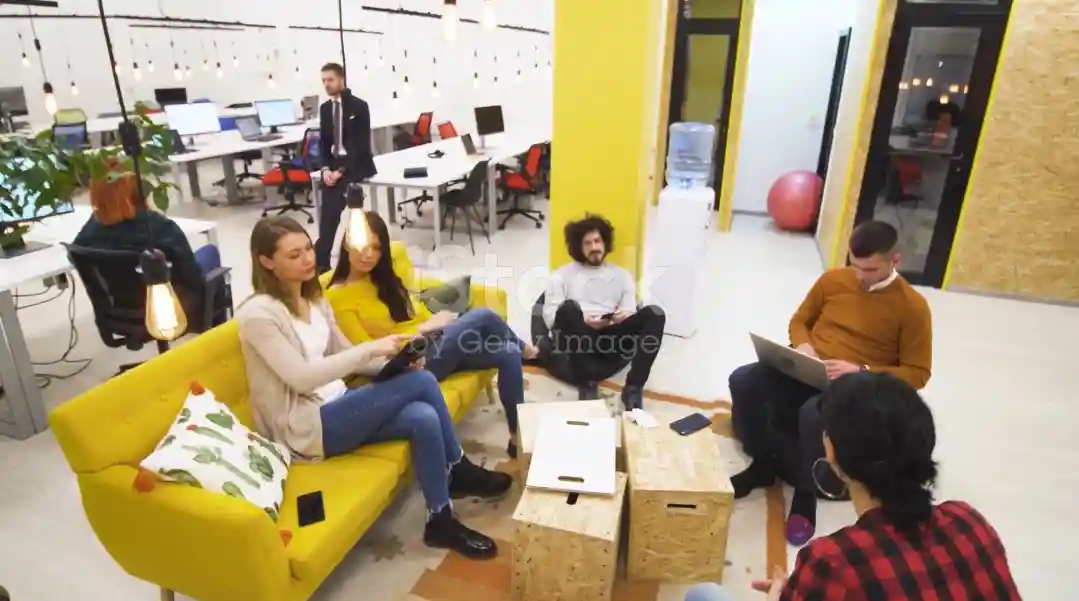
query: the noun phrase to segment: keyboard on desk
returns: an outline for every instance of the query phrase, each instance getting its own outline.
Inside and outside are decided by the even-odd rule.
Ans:
[[[257,136],[247,139],[247,141],[258,142],[269,142],[281,139],[283,135],[275,134],[265,134],[263,135]]]

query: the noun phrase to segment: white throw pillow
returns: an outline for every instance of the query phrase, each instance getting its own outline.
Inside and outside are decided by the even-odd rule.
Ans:
[[[216,400],[213,394],[196,383],[174,423],[152,453],[141,462],[140,467],[162,480],[189,485],[247,500],[262,509],[276,522],[283,498],[290,459],[289,450],[283,445],[274,443],[240,423],[228,407]]]

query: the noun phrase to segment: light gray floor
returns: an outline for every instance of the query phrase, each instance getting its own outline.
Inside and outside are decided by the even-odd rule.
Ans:
[[[1075,578],[1079,562],[1071,553],[1079,526],[1069,515],[1079,501],[1079,421],[1071,411],[1079,385],[1074,349],[1079,326],[1079,309],[927,291],[934,315],[934,377],[925,393],[936,413],[942,475],[938,497],[967,499],[985,513],[1003,536],[1020,589],[1028,599],[1073,599],[1079,591]],[[692,340],[666,339],[649,388],[707,399],[727,396],[726,374],[754,357],[747,330],[783,338],[789,316],[819,273],[818,255],[810,237],[775,232],[764,218],[738,216],[733,233],[709,235],[700,330]],[[78,489],[50,432],[21,442],[0,438],[0,583],[16,592],[15,601],[103,600],[132,601],[156,598],[153,588],[124,574],[99,546],[82,513]],[[520,219],[488,242],[477,240],[477,256],[470,255],[460,236],[437,255],[430,254],[431,232],[394,230],[393,236],[406,241],[418,263],[444,272],[467,273],[496,282],[510,291],[511,324],[522,334],[527,332],[529,307],[543,286],[539,276],[547,272],[548,233]],[[76,301],[79,342],[71,358],[93,357],[91,367],[72,379],[54,381],[43,393],[51,408],[111,376],[118,364],[152,356],[149,348],[139,353],[103,348],[94,328],[89,304],[80,291]],[[251,208],[185,207],[177,207],[174,214],[218,220],[224,262],[234,268],[234,288],[238,301],[250,293],[247,235],[259,212]],[[63,300],[21,312],[32,355],[38,361],[54,358],[65,349],[69,328],[61,317]],[[819,532],[828,532],[849,523],[853,516],[848,504],[822,505]],[[365,600],[363,583],[348,581],[320,599]],[[759,599],[758,593],[736,591],[739,599]],[[64,365],[48,371],[64,373]]]

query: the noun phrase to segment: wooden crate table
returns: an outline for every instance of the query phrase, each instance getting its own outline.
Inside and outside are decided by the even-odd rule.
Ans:
[[[623,424],[624,443],[628,475],[629,517],[627,574],[630,579],[680,583],[721,580],[725,561],[729,521],[733,507],[733,491],[720,454],[718,436],[708,429],[683,437],[669,428],[666,420],[657,418],[659,425],[649,430],[636,425],[625,418]]]
[[[541,420],[550,415],[568,419],[579,419],[611,417],[610,410],[602,399],[592,401],[527,402],[518,406],[518,424],[517,441],[522,478],[527,475]],[[620,431],[616,437],[616,469],[624,471],[624,459],[622,451],[622,437]],[[621,428],[621,421],[617,423]]]
[[[627,479],[626,474],[618,473],[615,496],[606,496],[563,493],[526,488],[513,514],[514,528],[512,579],[513,598],[519,601],[601,601],[610,599],[618,562],[621,523]]]

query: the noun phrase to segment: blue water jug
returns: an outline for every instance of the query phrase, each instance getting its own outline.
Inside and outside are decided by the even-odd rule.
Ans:
[[[709,185],[713,147],[716,132],[713,124],[693,122],[681,122],[670,125],[666,177],[669,186],[684,187],[704,187]]]

